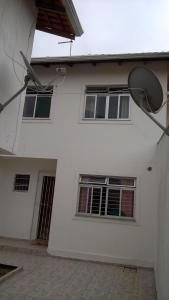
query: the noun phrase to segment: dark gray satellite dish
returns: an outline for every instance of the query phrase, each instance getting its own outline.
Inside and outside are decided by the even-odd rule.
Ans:
[[[43,88],[43,87],[39,79],[38,78],[38,77],[33,69],[29,63],[27,59],[21,50],[20,53],[22,57],[24,62],[27,69],[27,73],[30,77],[31,80],[41,88]]]
[[[163,101],[163,91],[160,83],[158,79],[152,71],[147,68],[142,66],[137,66],[139,67],[134,67],[130,72],[128,78],[128,88],[131,95],[134,101],[148,117],[152,119],[169,137],[169,128],[166,128],[155,119],[150,113],[154,113],[153,114],[157,113],[160,109],[162,105]]]
[[[129,75],[128,80],[128,85],[130,89],[131,87],[131,94],[133,99],[136,103],[138,106],[143,105],[143,106],[148,112],[157,113],[159,110],[162,104],[163,100],[163,91],[160,83],[158,79],[152,71],[144,67],[140,66],[141,67],[137,67],[133,68]],[[137,88],[139,87],[140,89]]]

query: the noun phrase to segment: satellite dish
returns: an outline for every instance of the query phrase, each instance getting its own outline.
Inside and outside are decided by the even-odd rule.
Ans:
[[[7,106],[24,91],[27,87],[30,80],[31,80],[41,88],[39,89],[43,89],[43,87],[36,74],[32,67],[30,65],[28,61],[24,55],[22,51],[20,51],[20,53],[26,66],[27,72],[24,79],[24,85],[11,97],[5,102],[3,103],[4,104],[0,103],[0,114],[3,111],[6,106]]]
[[[37,83],[40,87],[40,88],[44,88],[43,87],[39,79],[38,78],[38,77],[33,69],[29,63],[27,59],[21,50],[20,53],[22,57],[24,62],[27,69],[27,73],[30,77],[33,82]]]
[[[162,106],[163,98],[163,91],[160,83],[158,79],[152,71],[142,66],[140,66],[132,69],[129,75],[128,80],[128,84],[132,98],[139,107],[141,106],[149,112],[153,113],[157,113],[161,107]]]
[[[154,73],[150,70],[148,68],[141,66],[137,66],[139,67],[134,67],[130,72],[128,78],[128,88],[131,95],[134,101],[148,117],[152,119],[169,137],[169,127],[167,128],[166,128],[155,119],[150,113],[156,114],[160,109],[162,107],[163,99],[163,91],[160,83],[158,79]]]

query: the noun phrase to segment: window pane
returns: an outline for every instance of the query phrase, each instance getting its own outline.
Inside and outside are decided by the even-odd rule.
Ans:
[[[81,182],[85,182],[84,183],[88,182],[93,183],[98,183],[96,184],[101,183],[105,183],[105,181],[106,177],[98,176],[83,176],[82,174],[81,178]]]
[[[93,188],[93,192],[92,203],[92,211],[90,211],[94,214],[99,214],[100,204],[100,197],[101,189],[99,188]]]
[[[102,188],[102,192],[101,207],[101,215],[105,215],[106,200],[106,189],[107,191],[106,187],[104,187]]]
[[[120,190],[117,190],[109,189],[108,194],[108,200],[107,211],[107,215],[119,216],[119,212],[120,198]]]
[[[113,178],[109,178],[109,184],[123,186],[133,186],[135,185],[135,181],[134,178],[121,178],[111,177]]]
[[[35,113],[35,118],[49,118],[50,114],[51,98],[51,96],[42,96],[38,95],[37,98],[36,108]]]
[[[88,200],[87,209],[87,213],[90,213],[91,209],[91,200],[92,188],[88,188]]]
[[[80,188],[79,203],[78,212],[82,213],[86,213],[87,207],[88,190],[88,187],[82,187]]]
[[[97,96],[96,111],[96,118],[105,118],[105,114],[106,102],[106,96]]]
[[[120,99],[120,107],[119,118],[127,119],[129,116],[129,96],[121,96]]]
[[[134,191],[124,190],[122,191],[121,208],[121,216],[128,217],[133,217],[134,215]]]
[[[87,87],[86,88],[86,93],[88,94],[93,93],[97,94],[104,93],[108,93],[108,89],[109,90],[107,86],[89,86]]]
[[[86,101],[85,114],[85,118],[94,118],[95,101],[95,96],[86,96]]]
[[[118,96],[110,96],[109,99],[109,107],[108,118],[111,119],[117,119],[118,107]]]
[[[42,86],[42,90],[36,90],[38,89],[34,86],[28,86],[26,92],[26,94],[32,95],[33,93],[33,95],[41,94],[45,95],[44,94],[50,95],[48,94],[53,94],[53,86]]]
[[[34,96],[26,96],[24,105],[23,116],[24,117],[30,118],[33,117],[34,110],[35,100],[36,97]]]

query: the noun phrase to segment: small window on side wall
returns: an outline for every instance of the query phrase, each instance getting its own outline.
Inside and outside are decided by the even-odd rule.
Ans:
[[[26,119],[48,119],[50,118],[51,100],[53,92],[53,88],[51,87],[46,90],[45,90],[42,92],[36,91],[34,87],[34,89],[29,87],[27,90],[26,94],[24,107],[23,114],[23,118]]]
[[[14,191],[25,192],[27,192],[29,189],[30,175],[20,174],[16,174],[15,176],[14,187]]]

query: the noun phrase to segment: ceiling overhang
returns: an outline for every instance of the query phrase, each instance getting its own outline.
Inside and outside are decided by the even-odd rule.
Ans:
[[[76,11],[72,2],[72,0],[34,0],[36,1],[36,5],[38,9],[38,13],[37,20],[36,29],[42,31],[56,35],[71,39],[75,39],[76,36],[81,36],[83,32],[82,28],[77,15]]]

